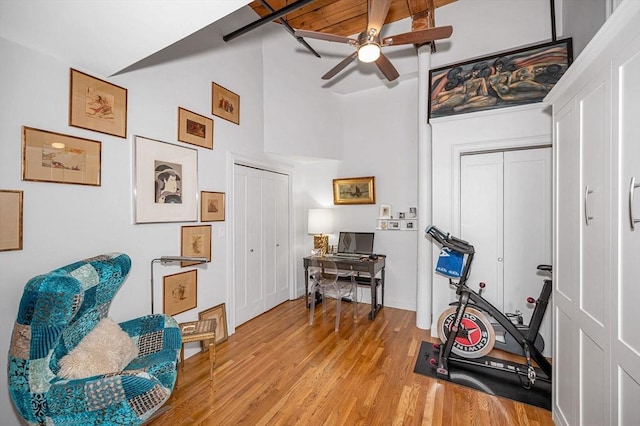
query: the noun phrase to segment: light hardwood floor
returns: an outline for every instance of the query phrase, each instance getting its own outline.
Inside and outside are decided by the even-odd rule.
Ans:
[[[351,305],[344,304],[339,333],[334,333],[335,301],[329,300],[326,318],[317,308],[315,326],[308,326],[308,312],[303,299],[287,302],[237,328],[235,334],[218,346],[214,381],[209,380],[208,353],[200,353],[188,358],[179,373],[176,387],[169,401],[170,409],[152,421],[149,426],[174,425],[513,425],[554,425],[549,411],[430,378],[413,372],[421,341],[431,341],[429,332],[415,327],[415,312],[385,307],[372,322],[366,317],[369,305],[359,304],[358,317],[354,324]]]

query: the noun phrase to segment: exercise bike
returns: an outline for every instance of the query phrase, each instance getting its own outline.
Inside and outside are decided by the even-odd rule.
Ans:
[[[521,315],[504,314],[480,295],[485,286],[482,282],[478,293],[466,285],[475,252],[474,246],[443,231],[434,226],[430,226],[424,231],[442,246],[450,255],[458,258],[462,267],[457,284],[449,277],[450,284],[456,287],[457,300],[452,307],[444,311],[438,320],[438,330],[442,343],[433,347],[438,352],[438,359],[432,358],[428,361],[436,367],[436,375],[441,378],[449,379],[449,364],[498,370],[517,374],[523,388],[530,389],[537,379],[551,384],[552,366],[542,354],[544,343],[539,331],[552,290],[552,280],[545,279],[539,299],[527,298],[528,303],[536,304],[529,325],[523,324]],[[498,362],[494,359],[484,359],[494,347],[523,356],[527,364],[508,362]],[[549,265],[539,265],[536,269],[550,273],[553,268]],[[539,369],[534,368],[531,360],[535,361]]]

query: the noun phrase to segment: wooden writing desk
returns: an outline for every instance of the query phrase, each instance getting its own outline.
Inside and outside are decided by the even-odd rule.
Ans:
[[[368,316],[370,320],[374,319],[376,314],[384,305],[385,262],[385,255],[378,255],[378,258],[374,260],[368,258],[358,259],[354,259],[335,256],[326,256],[326,259],[334,262],[339,270],[355,271],[356,275],[356,281],[359,286],[369,286],[371,289],[371,310]],[[305,279],[305,289],[306,305],[309,306],[308,292],[309,284],[309,274],[308,269],[313,258],[321,262],[324,257],[316,257],[308,256],[304,257]],[[381,304],[378,303],[377,290],[378,285],[381,287]],[[380,278],[375,277],[380,272]],[[363,276],[359,276],[358,273],[363,273]]]

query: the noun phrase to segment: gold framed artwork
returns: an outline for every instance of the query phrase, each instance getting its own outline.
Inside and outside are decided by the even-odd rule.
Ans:
[[[135,136],[134,143],[134,185],[133,192],[135,200],[135,212],[134,217],[135,223],[149,223],[197,221],[198,211],[198,150],[154,140],[139,136]]]
[[[225,302],[204,311],[199,312],[198,319],[201,320],[216,318],[215,343],[218,344],[227,340],[228,336]],[[208,350],[209,343],[208,339],[201,342],[203,352],[204,351]]]
[[[23,191],[17,190],[0,190],[0,251],[22,250],[23,236]]]
[[[118,86],[71,68],[70,85],[69,125],[116,136],[123,138],[127,138],[127,89]]]
[[[212,84],[212,114],[219,117],[239,125],[240,111],[240,96],[214,82]]]
[[[185,272],[169,275],[163,277],[163,313],[170,315],[175,315],[197,307],[197,270],[193,269]]]
[[[214,121],[211,119],[179,107],[178,110],[178,140],[187,143],[209,149],[213,149],[213,141]]]
[[[211,249],[212,245],[211,234],[211,225],[196,225],[192,226],[182,226],[181,231],[181,256],[194,257],[205,257],[209,263],[211,260]],[[182,267],[199,264],[199,262],[181,262]]]
[[[375,204],[375,177],[370,176],[368,177],[344,178],[333,179],[333,194],[334,204],[338,205],[359,204]]]
[[[40,181],[47,182],[101,186],[101,142],[23,126],[22,145],[22,179],[29,181]]]
[[[201,191],[201,215],[200,219],[202,222],[221,221],[225,221],[225,193],[217,192]]]

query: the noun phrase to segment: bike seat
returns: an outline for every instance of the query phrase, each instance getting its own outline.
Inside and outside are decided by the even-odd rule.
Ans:
[[[551,272],[552,270],[552,265],[548,265],[542,264],[537,266],[537,269],[541,271],[547,271]]]

